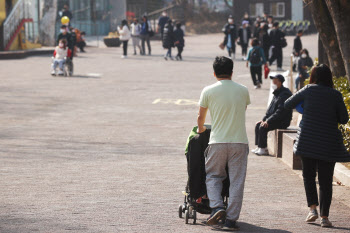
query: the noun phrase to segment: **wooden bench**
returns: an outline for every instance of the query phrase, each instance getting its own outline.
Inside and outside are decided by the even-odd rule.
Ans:
[[[293,169],[296,170],[301,170],[302,168],[301,160],[300,157],[295,155],[293,151],[293,147],[296,140],[297,134],[298,133],[283,133],[282,142],[283,146],[282,147],[282,155],[281,160],[284,162]]]
[[[288,129],[277,129],[269,132],[268,135],[268,146],[269,154],[279,158],[282,157],[283,139],[283,134],[286,133],[297,133],[298,127],[294,126],[290,127],[286,128]]]

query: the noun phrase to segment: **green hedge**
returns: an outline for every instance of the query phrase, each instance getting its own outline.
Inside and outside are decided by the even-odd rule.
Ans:
[[[342,93],[344,101],[348,111],[349,114],[350,112],[350,87],[348,79],[345,77],[341,77],[339,78],[335,78],[333,79],[334,83],[334,88]],[[349,152],[350,152],[350,120],[347,124],[343,125],[339,125],[339,129],[340,129],[343,135],[344,140],[344,144]]]

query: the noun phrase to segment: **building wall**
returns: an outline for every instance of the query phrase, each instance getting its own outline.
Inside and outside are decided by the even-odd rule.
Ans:
[[[96,0],[92,1],[88,0],[69,0],[70,11],[73,13],[73,18],[71,21],[71,25],[77,28],[82,31],[85,31],[87,35],[105,35],[112,30],[119,21],[119,24],[125,14],[126,8],[126,0]],[[62,11],[63,5],[68,0],[58,0],[58,11]],[[58,33],[60,25],[60,18],[58,15],[56,26],[56,33]]]
[[[246,12],[250,15],[252,15],[251,9],[251,5],[262,4],[263,4],[263,11],[269,14],[272,14],[271,9],[272,11],[271,7],[275,4],[279,3],[283,3],[284,5],[284,16],[275,16],[273,17],[277,20],[287,20],[291,19],[292,15],[292,13],[291,0],[247,0],[243,1],[235,1],[235,8],[234,17],[237,22],[241,20]],[[255,15],[250,17],[255,18]]]

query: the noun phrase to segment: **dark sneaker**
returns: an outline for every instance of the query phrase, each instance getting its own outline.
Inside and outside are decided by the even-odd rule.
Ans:
[[[207,220],[207,224],[210,225],[214,225],[218,224],[218,222],[222,219],[226,217],[226,211],[222,208],[216,208],[214,209],[213,209],[210,216]]]
[[[222,230],[227,231],[238,231],[240,230],[239,226],[238,226],[236,221],[234,221],[226,219],[225,223],[222,229]]]

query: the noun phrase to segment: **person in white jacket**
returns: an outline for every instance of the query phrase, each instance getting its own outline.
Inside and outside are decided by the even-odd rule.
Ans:
[[[136,55],[137,54],[136,49],[136,47],[138,47],[141,55],[142,53],[142,49],[140,45],[140,38],[141,26],[138,21],[138,19],[135,19],[133,23],[131,25],[131,36],[133,44],[134,50],[134,55]]]
[[[126,58],[127,56],[127,50],[128,42],[131,37],[131,34],[126,20],[123,20],[121,26],[119,27],[118,25],[118,32],[120,35],[120,41],[122,41],[123,45],[123,53],[122,58]]]

